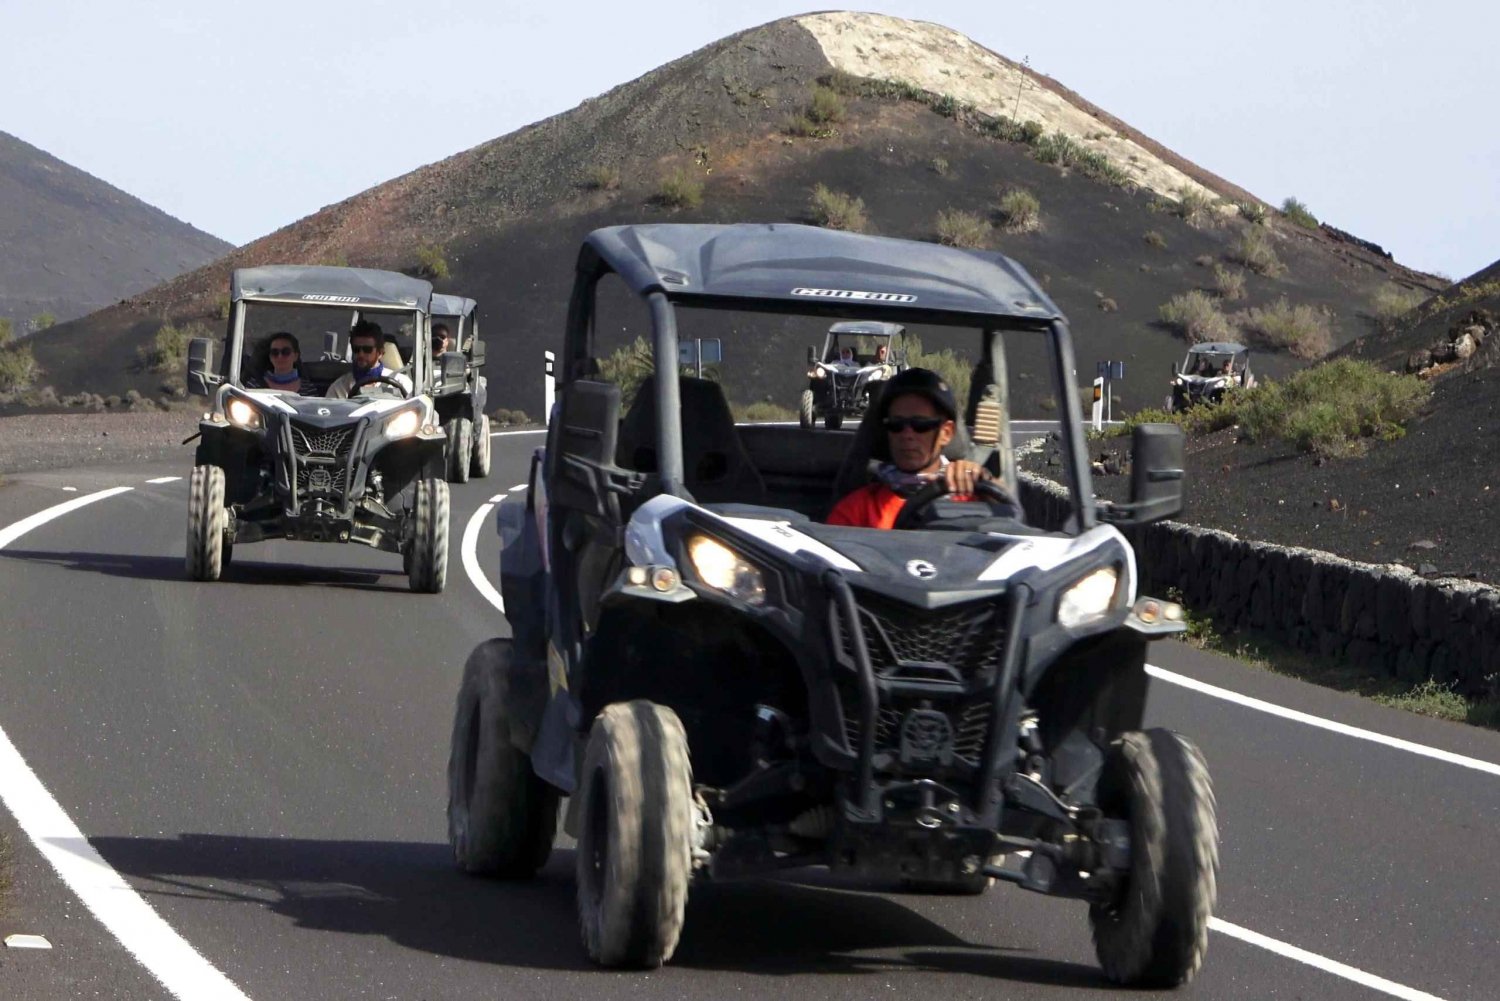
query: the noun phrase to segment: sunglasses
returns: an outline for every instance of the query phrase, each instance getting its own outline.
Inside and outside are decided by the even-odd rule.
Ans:
[[[351,345],[354,354],[377,354],[379,350],[378,346],[371,344],[363,344],[359,345]]]
[[[294,352],[292,348],[286,347],[288,348],[271,348],[269,352],[271,357],[291,356]]]
[[[940,417],[920,416],[903,417],[899,416],[885,417],[882,422],[883,427],[890,433],[899,433],[907,429],[911,429],[919,433],[928,433],[941,427],[946,419]]]

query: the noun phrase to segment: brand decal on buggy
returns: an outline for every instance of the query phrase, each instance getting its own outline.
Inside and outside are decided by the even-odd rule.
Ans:
[[[331,295],[323,294],[303,294],[300,299],[307,301],[342,303],[357,303],[361,301],[360,297]]]
[[[791,295],[814,297],[881,302],[908,303],[917,301],[917,296],[909,294],[851,290],[796,287],[791,290]]]
[[[331,414],[331,410],[326,407],[318,407],[317,412],[318,416],[328,416]]]
[[[946,763],[951,756],[954,736],[951,722],[946,714],[938,711],[919,709],[908,711],[903,721],[900,733],[902,761],[907,763],[939,761]]]
[[[929,561],[921,559],[913,559],[906,563],[905,567],[907,574],[922,580],[929,580],[935,577],[938,572],[937,567]]]
[[[785,522],[771,522],[759,519],[726,517],[724,520],[740,530],[787,553],[808,552],[821,558],[839,569],[859,572],[863,569],[843,554],[821,542],[793,529]]]

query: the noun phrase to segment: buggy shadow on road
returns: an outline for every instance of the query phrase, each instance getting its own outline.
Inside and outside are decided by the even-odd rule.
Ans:
[[[424,953],[511,966],[560,970],[593,970],[577,938],[571,850],[559,849],[534,881],[506,882],[471,878],[455,870],[448,845],[393,842],[323,841],[188,834],[173,838],[93,838],[90,843],[149,899],[190,897],[266,908],[305,929],[383,936],[398,944]],[[694,913],[669,970],[683,968],[781,976],[913,970],[976,973],[1018,981],[1099,988],[1108,985],[1094,967],[1042,960],[967,941],[894,899],[816,883],[766,880],[709,884],[696,888],[688,905]]]
[[[405,577],[398,568],[385,571],[241,560],[224,569],[222,582],[229,585],[241,584],[285,586],[329,586],[338,588],[406,593]],[[4,549],[0,557],[54,565],[68,569],[134,579],[192,583],[185,574],[183,558],[179,556],[151,556],[132,554]],[[385,583],[388,576],[395,582]]]

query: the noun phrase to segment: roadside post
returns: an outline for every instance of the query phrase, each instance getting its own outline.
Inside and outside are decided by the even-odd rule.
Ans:
[[[1105,360],[1097,363],[1096,370],[1096,387],[1102,379],[1103,384],[1104,416],[1104,421],[1112,421],[1112,383],[1116,380],[1124,380],[1124,361]]]
[[[544,422],[549,423],[555,399],[555,353],[547,349],[544,354]]]
[[[1098,376],[1093,382],[1091,418],[1093,430],[1097,432],[1102,431],[1104,406],[1103,401],[1103,393],[1105,380],[1103,376]]]

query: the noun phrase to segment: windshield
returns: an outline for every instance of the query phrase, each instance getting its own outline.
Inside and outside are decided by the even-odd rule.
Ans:
[[[426,368],[419,370],[413,359],[419,343],[428,343],[422,314],[415,311],[361,309],[339,306],[241,300],[238,304],[239,322],[231,325],[225,349],[226,374],[232,374],[236,384],[248,388],[280,389],[302,395],[324,395],[355,366],[349,343],[356,326],[376,332],[383,343],[375,375],[389,377],[400,375],[409,383],[426,377]],[[370,382],[361,395],[403,395],[401,390],[386,383]]]
[[[895,364],[894,351],[891,335],[882,335],[843,333],[829,333],[822,358],[825,363],[836,363],[844,360],[844,350],[851,352],[851,356],[848,361],[861,366],[880,364]],[[880,347],[885,347],[885,358],[878,357]]]

